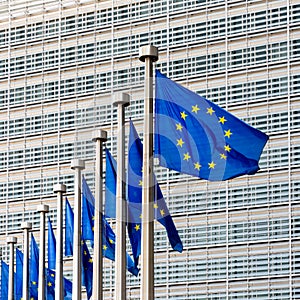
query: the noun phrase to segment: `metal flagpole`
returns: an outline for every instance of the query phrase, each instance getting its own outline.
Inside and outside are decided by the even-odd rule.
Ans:
[[[10,255],[9,260],[9,273],[8,290],[8,300],[14,300],[14,246],[17,242],[17,238],[12,236],[8,236],[7,239],[7,243],[9,246],[9,251]]]
[[[81,288],[82,284],[81,277],[81,263],[82,259],[81,250],[81,183],[82,181],[81,176],[81,172],[85,167],[85,162],[79,159],[75,159],[71,161],[71,168],[75,171],[74,190],[74,223],[73,252],[73,281],[72,300],[81,300]]]
[[[37,206],[37,211],[40,212],[40,243],[39,264],[39,277],[38,296],[38,300],[44,300],[45,298],[45,214],[49,212],[49,206],[47,205],[42,204]]]
[[[21,225],[21,229],[23,229],[24,235],[24,245],[23,254],[24,252],[23,261],[23,277],[22,296],[22,300],[28,300],[29,298],[29,230],[32,229],[32,224],[29,222],[22,222]]]
[[[154,196],[153,173],[153,62],[158,61],[158,49],[151,45],[140,47],[140,55],[139,57],[140,61],[145,62],[145,100],[143,150],[143,172],[142,207],[142,233],[141,266],[141,300],[154,300],[154,223],[153,221],[154,217],[153,206]]]
[[[94,248],[93,271],[93,291],[92,300],[103,300],[103,271],[102,248],[102,223],[103,201],[103,163],[102,159],[103,155],[103,144],[107,139],[107,132],[102,130],[97,130],[93,132],[93,141],[96,142],[96,157],[95,180],[95,200],[94,239]]]
[[[56,184],[53,188],[53,192],[57,194],[57,229],[56,236],[57,234],[56,245],[56,256],[55,269],[56,273],[55,280],[55,299],[63,299],[64,295],[63,276],[63,220],[63,194],[66,193],[66,185],[62,184]]]
[[[112,105],[117,106],[118,116],[118,124],[117,147],[117,166],[116,201],[116,239],[115,270],[115,300],[122,300],[126,299],[126,230],[127,212],[125,194],[125,125],[125,107],[129,105],[130,101],[129,95],[124,93],[115,93]]]

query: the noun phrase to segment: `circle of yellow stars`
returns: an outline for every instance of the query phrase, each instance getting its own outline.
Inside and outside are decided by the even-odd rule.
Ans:
[[[231,148],[227,143],[224,147],[224,152],[220,152],[220,159],[222,160],[226,160],[227,158],[227,153],[231,152]],[[230,128],[226,130],[224,130],[224,137],[228,139],[230,139],[233,134],[233,133]],[[176,140],[178,148],[183,148],[184,144],[186,143],[183,138],[180,137],[180,138]],[[192,158],[189,152],[185,152],[184,154],[183,152],[183,161],[189,162]],[[197,104],[193,105],[192,104],[191,113],[198,114],[198,112],[202,109],[200,108],[199,108]],[[185,111],[181,111],[180,114],[180,118],[184,121],[186,121],[189,116],[187,112]],[[208,107],[206,110],[206,114],[213,116],[215,112],[215,111],[212,107]],[[202,168],[202,165],[197,161],[193,163],[194,169],[198,171]],[[215,169],[217,165],[217,162],[213,161],[212,161],[208,163],[208,168],[211,169]],[[183,125],[179,122],[175,124],[176,128],[176,131],[181,132],[182,132],[183,129]],[[225,116],[220,116],[222,117],[218,117],[218,122],[223,125],[227,122]]]

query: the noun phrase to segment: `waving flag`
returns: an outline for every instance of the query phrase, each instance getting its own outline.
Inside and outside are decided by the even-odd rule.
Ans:
[[[93,235],[93,230],[94,222],[93,218],[94,214],[94,209],[95,211],[94,204],[95,202],[93,194],[91,192],[89,187],[83,177],[82,183],[83,182],[82,190],[83,196],[83,207],[85,207],[86,211],[83,216],[88,219],[83,222],[85,229],[86,234],[85,237],[89,237]],[[103,249],[103,256],[111,260],[115,260],[115,235],[109,224],[102,214],[102,223],[103,233],[102,237]],[[137,276],[138,270],[135,265],[130,256],[127,253],[127,267],[128,271],[132,273],[133,275]]]
[[[17,247],[16,249],[16,267],[15,286],[15,299],[17,300],[21,300],[22,296],[23,275],[23,254]]]
[[[212,181],[221,180],[225,180],[246,174],[254,174],[259,170],[258,161],[265,145],[268,139],[267,135],[250,126],[217,105],[191,91],[174,82],[156,70],[155,122],[155,153],[159,158],[161,166],[194,176]]]
[[[48,216],[48,268],[54,270],[56,266],[56,241],[50,218]]]
[[[70,204],[67,198],[66,197],[65,214],[65,256],[72,256],[73,254],[73,241],[74,223],[74,214]]]
[[[128,165],[127,188],[127,198],[129,203],[128,208],[128,231],[136,265],[138,262],[138,258],[141,252],[141,224],[142,202],[142,178],[143,156],[143,145],[131,120],[130,122],[130,129],[128,153]],[[155,178],[154,180],[155,184],[154,213],[155,217],[166,229],[170,243],[173,249],[182,253],[183,248],[182,243],[177,231],[164,199],[160,188]]]
[[[39,267],[39,249],[33,234],[31,234],[30,252],[29,269],[29,277],[30,283],[29,281],[30,295],[30,299],[34,300],[38,299],[38,287]]]
[[[7,300],[8,298],[8,285],[9,271],[9,267],[2,259],[1,261],[1,300]]]

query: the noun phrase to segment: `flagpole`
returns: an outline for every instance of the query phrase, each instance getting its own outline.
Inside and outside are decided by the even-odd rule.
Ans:
[[[103,300],[103,274],[102,243],[102,230],[103,232],[102,223],[103,201],[103,159],[102,161],[103,153],[103,144],[107,139],[107,132],[103,130],[97,130],[93,132],[93,141],[96,142],[96,157],[95,180],[95,201],[94,240],[94,248],[93,271],[93,289],[92,300]]]
[[[66,185],[62,184],[56,184],[53,188],[53,192],[57,194],[57,229],[56,236],[57,234],[56,245],[56,256],[55,269],[56,273],[55,280],[55,299],[63,299],[64,295],[63,290],[64,292],[63,281],[63,226],[63,194],[66,193]]]
[[[79,159],[75,159],[71,161],[71,169],[75,170],[74,183],[74,225],[73,248],[73,283],[72,300],[81,300],[81,288],[82,284],[81,277],[81,263],[82,259],[81,254],[81,184],[82,180],[81,176],[81,172],[85,167],[85,162]]]
[[[49,206],[44,204],[40,204],[42,205],[38,205],[37,210],[40,214],[40,243],[39,264],[39,279],[38,284],[39,282],[38,289],[38,300],[44,300],[45,298],[45,214],[49,212]]]
[[[14,300],[14,246],[17,242],[17,238],[12,236],[8,236],[7,239],[7,243],[9,246],[9,255],[10,253],[9,260],[9,274],[8,291],[8,300]]]
[[[116,239],[115,270],[115,300],[122,300],[126,299],[126,228],[127,214],[125,194],[125,125],[125,107],[129,106],[130,98],[128,94],[120,92],[115,94],[113,100],[113,105],[117,106],[118,118],[117,152],[117,172],[116,195]]]
[[[23,229],[24,239],[24,245],[23,254],[24,252],[23,261],[23,276],[22,295],[22,300],[28,300],[29,298],[29,250],[29,230],[32,229],[32,224],[29,222],[22,222],[21,225],[21,229]]]
[[[141,300],[154,300],[154,221],[153,223],[154,215],[153,209],[154,193],[153,170],[153,62],[158,61],[158,49],[151,45],[140,47],[139,57],[140,61],[145,62],[145,88],[144,121],[143,154],[143,178],[142,201],[142,226],[141,273]]]

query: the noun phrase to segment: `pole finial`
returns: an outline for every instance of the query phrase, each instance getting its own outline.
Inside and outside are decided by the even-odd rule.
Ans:
[[[113,102],[112,102],[114,106],[123,105],[125,107],[129,106],[130,104],[130,95],[126,93],[122,92],[117,92],[113,94]]]
[[[71,162],[71,169],[73,169],[73,170],[77,168],[81,170],[85,169],[85,161],[80,159],[73,159]]]
[[[41,204],[37,206],[37,211],[40,212],[48,213],[49,211],[49,206],[44,204]]]
[[[143,62],[145,62],[145,59],[149,57],[151,58],[152,62],[156,62],[158,59],[158,48],[152,45],[147,45],[140,47],[139,52],[139,60]]]
[[[55,193],[62,192],[60,193],[65,193],[66,191],[66,185],[62,184],[55,184],[53,187],[53,192]]]
[[[96,142],[98,140],[105,142],[107,141],[107,131],[99,129],[94,131],[93,130],[92,141]]]
[[[21,225],[21,229],[28,229],[28,230],[32,229],[32,223],[30,222],[22,222]]]
[[[6,240],[7,243],[10,244],[16,244],[17,242],[17,238],[13,236],[8,236]]]

